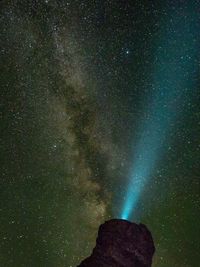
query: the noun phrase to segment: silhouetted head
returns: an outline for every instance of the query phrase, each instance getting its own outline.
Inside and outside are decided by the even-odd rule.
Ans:
[[[151,234],[144,224],[136,224],[125,220],[117,219],[113,219],[106,222],[100,226],[96,243],[96,246],[93,251],[93,254],[80,265],[81,267],[85,266],[90,267],[91,266],[105,267],[109,266],[112,267],[151,267],[152,259],[155,249],[153,241]]]

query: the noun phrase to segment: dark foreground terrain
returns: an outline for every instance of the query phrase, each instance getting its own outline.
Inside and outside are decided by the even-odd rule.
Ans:
[[[152,259],[155,249],[152,237],[150,232],[145,225],[141,224],[137,224],[124,220],[117,219],[113,219],[106,222],[99,227],[98,238],[97,236],[96,245],[90,257],[86,258],[78,267],[150,267],[152,263]]]

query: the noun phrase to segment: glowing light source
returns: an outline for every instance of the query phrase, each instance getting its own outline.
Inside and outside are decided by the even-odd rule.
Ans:
[[[130,177],[128,181],[126,193],[120,216],[123,219],[129,219],[133,212],[136,208],[141,195],[152,174],[158,160],[162,156],[165,142],[169,139],[171,128],[175,123],[178,115],[182,112],[184,100],[187,99],[189,89],[194,81],[194,75],[196,75],[197,65],[198,42],[196,37],[198,32],[198,19],[194,11],[196,7],[185,7],[185,15],[181,20],[177,12],[179,8],[177,5],[177,10],[169,10],[169,19],[163,30],[163,37],[155,54],[154,72],[152,79],[152,96],[147,107],[147,112],[141,125],[141,129],[138,129],[140,135],[137,146],[134,152],[134,156],[133,160],[134,165],[130,172]]]

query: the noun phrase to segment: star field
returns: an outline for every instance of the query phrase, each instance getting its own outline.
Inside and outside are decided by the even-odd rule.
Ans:
[[[200,212],[199,186],[200,146],[199,138],[200,124],[199,64],[200,16],[197,11],[200,7],[199,1],[116,1],[88,1],[84,0],[62,1],[45,0],[39,1],[3,0],[0,4],[0,44],[1,52],[0,130],[1,166],[0,189],[0,266],[9,267],[73,267],[91,253],[99,225],[107,219],[118,217],[127,198],[127,192],[130,187],[130,174],[137,163],[137,159],[145,158],[145,153],[156,153],[157,158],[148,177],[148,182],[142,180],[142,188],[130,220],[146,224],[151,231],[154,238],[156,249],[153,267],[197,267],[199,262],[199,243],[200,229],[198,223]],[[147,136],[155,136],[155,145],[150,149]],[[143,170],[148,170],[146,161],[139,167]],[[180,76],[182,83],[177,82]]]

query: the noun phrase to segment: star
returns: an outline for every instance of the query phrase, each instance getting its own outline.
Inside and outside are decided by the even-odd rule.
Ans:
[[[199,25],[198,0],[188,1],[187,5],[172,0],[170,5],[161,2],[158,6],[150,1],[91,1],[87,0],[49,1],[17,1],[0,1],[1,65],[0,116],[1,120],[0,143],[1,151],[0,164],[1,168],[0,187],[0,266],[78,266],[82,259],[91,253],[96,238],[99,225],[109,219],[118,217],[126,205],[123,217],[146,224],[151,231],[155,240],[156,252],[153,267],[180,266],[184,267],[195,266],[200,260],[200,255],[196,249],[199,243],[198,224],[193,223],[199,208],[199,175],[200,171],[198,162],[200,150],[198,125],[200,126],[198,64],[199,52]]]

